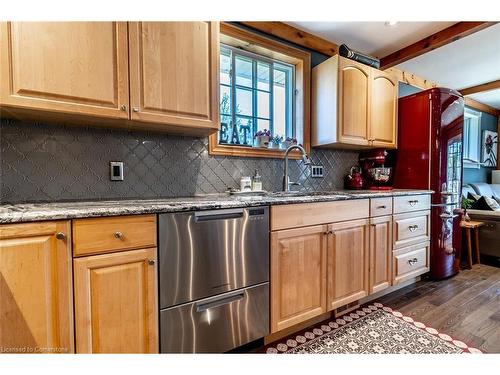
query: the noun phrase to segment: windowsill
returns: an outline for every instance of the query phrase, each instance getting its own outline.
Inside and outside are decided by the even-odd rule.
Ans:
[[[272,158],[284,158],[285,153],[285,149],[270,148],[250,147],[239,146],[218,144],[216,137],[211,137],[209,141],[209,151],[210,155],[236,156],[245,157]],[[301,154],[296,150],[292,150],[289,155],[289,159],[301,159]],[[304,148],[309,155],[310,153],[310,146],[305,144]]]

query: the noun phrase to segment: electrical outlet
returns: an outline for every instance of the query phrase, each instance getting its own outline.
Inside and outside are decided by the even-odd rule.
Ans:
[[[124,179],[124,163],[122,162],[112,162],[114,161],[110,162],[110,177],[111,181],[123,181]]]
[[[321,165],[311,165],[311,177],[314,178],[323,178],[323,166]]]

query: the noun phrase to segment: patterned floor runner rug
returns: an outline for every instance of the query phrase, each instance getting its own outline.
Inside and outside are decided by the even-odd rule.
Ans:
[[[271,344],[264,349],[266,353],[354,354],[442,354],[481,353],[479,349],[472,348],[463,342],[452,338],[426,325],[378,303],[373,303],[331,321],[326,321],[315,327]]]

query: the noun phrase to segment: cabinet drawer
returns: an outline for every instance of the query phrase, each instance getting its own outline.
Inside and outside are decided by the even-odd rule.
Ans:
[[[74,256],[80,256],[99,253],[104,253],[141,248],[153,247],[156,246],[156,215],[137,215],[135,216],[107,217],[103,218],[79,219],[73,221],[73,250]]]
[[[324,224],[365,218],[369,217],[369,199],[360,199],[358,200],[349,200],[329,202],[290,204],[271,207],[271,231],[302,227],[306,226]]]
[[[428,241],[429,239],[429,211],[422,211],[422,212],[394,215],[393,222],[394,248],[399,248],[421,242]]]
[[[389,215],[393,214],[392,213],[393,203],[392,197],[388,197],[386,198],[378,198],[370,199],[370,217]]]
[[[394,214],[416,211],[425,210],[430,210],[430,195],[413,195],[411,196],[404,196],[394,197]]]
[[[429,271],[429,242],[394,251],[393,260],[393,286],[406,280],[415,277]]]

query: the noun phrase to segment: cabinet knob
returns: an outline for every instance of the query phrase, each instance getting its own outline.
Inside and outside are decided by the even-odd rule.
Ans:
[[[408,260],[408,264],[411,266],[417,263],[418,261],[418,259],[417,258],[413,258],[413,259]]]
[[[57,232],[55,235],[56,239],[61,240],[65,240],[66,238],[66,234],[62,232]]]
[[[148,264],[152,266],[156,264],[156,261],[153,259],[149,259],[148,262]]]
[[[139,112],[139,108],[135,107],[133,108],[133,112]]]
[[[127,105],[123,104],[124,105],[121,105],[120,109],[123,111],[127,111]]]
[[[122,232],[118,231],[114,233],[114,237],[118,239],[123,239],[124,236]]]

